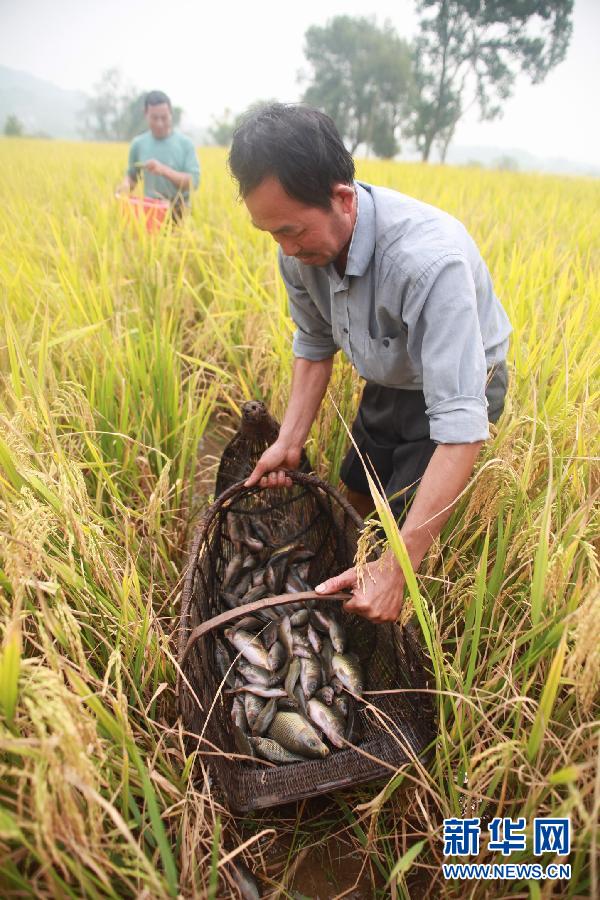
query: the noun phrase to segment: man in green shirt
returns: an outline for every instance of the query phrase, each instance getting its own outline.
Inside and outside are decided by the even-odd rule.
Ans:
[[[194,146],[190,138],[172,128],[172,108],[170,98],[162,91],[152,91],[145,96],[145,116],[150,130],[135,137],[131,144],[127,172],[124,180],[119,189],[119,193],[130,193],[135,187],[141,171],[143,175],[145,197],[168,200],[172,203],[174,217],[178,219],[184,206],[190,206],[190,189],[199,187],[200,169]]]

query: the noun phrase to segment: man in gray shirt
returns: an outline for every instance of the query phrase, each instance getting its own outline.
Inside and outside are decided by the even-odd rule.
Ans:
[[[282,486],[289,482],[284,469],[294,469],[329,382],[334,354],[341,348],[366,382],[352,434],[361,454],[383,486],[402,525],[401,532],[415,570],[440,531],[471,474],[481,446],[489,436],[488,421],[496,421],[502,412],[507,385],[506,358],[511,325],[493,289],[489,271],[463,224],[441,210],[391,190],[355,181],[353,162],[330,118],[310,108],[273,104],[254,112],[235,132],[229,165],[256,228],[270,232],[279,244],[279,263],[296,329],[292,346],[295,358],[291,394],[278,439],[263,455],[246,484]],[[350,587],[353,595],[345,608],[378,622],[395,620],[402,606],[404,578],[390,550],[359,587],[353,568],[319,586],[323,594]],[[351,502],[363,516],[373,509],[363,465],[355,449],[351,447],[340,472]]]

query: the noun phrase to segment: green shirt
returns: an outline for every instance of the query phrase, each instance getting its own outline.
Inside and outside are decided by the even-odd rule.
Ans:
[[[144,181],[144,196],[159,199],[173,200],[181,192],[185,202],[189,204],[189,191],[180,192],[175,184],[166,177],[152,173],[135,165],[154,159],[177,171],[191,174],[194,188],[198,187],[200,176],[200,168],[193,143],[190,138],[177,131],[173,131],[166,138],[156,139],[149,130],[135,137],[130,146],[127,175],[136,182],[142,170]]]

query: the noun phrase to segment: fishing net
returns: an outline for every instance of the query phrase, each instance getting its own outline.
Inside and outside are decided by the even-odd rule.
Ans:
[[[189,745],[205,756],[231,807],[242,811],[273,806],[390,776],[401,765],[422,754],[434,737],[433,709],[427,689],[429,680],[420,646],[413,630],[391,624],[377,625],[342,611],[339,601],[316,601],[337,612],[347,633],[348,649],[361,659],[367,702],[358,702],[351,749],[333,750],[326,758],[276,766],[263,761],[241,758],[232,733],[230,713],[233,698],[225,693],[215,655],[216,631],[199,638],[188,650],[178,682],[180,709]],[[291,471],[292,488],[245,488],[241,482],[226,489],[207,511],[193,541],[182,596],[182,610],[178,636],[179,660],[183,660],[189,637],[195,627],[221,613],[220,584],[235,550],[228,534],[226,514],[261,517],[275,537],[274,547],[298,541],[314,553],[307,579],[311,587],[353,565],[362,519],[335,489],[314,476]],[[370,690],[394,692],[369,695]]]

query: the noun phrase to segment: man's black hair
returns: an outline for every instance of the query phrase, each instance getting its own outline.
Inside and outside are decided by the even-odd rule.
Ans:
[[[172,107],[170,99],[163,91],[154,90],[147,93],[144,99],[144,111],[147,111],[149,106],[154,106],[166,103],[171,111]]]
[[[317,109],[298,105],[274,103],[259,108],[248,114],[234,133],[229,156],[229,169],[238,182],[240,197],[245,197],[268,176],[276,177],[288,195],[305,204],[328,209],[331,204],[332,186],[337,183],[352,185],[355,172],[354,163],[330,117]]]

